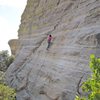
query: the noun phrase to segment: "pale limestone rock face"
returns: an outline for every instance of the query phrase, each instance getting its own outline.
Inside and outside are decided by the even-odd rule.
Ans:
[[[8,42],[8,43],[11,49],[11,51],[12,55],[16,55],[17,49],[19,45],[18,40],[17,39],[13,39]]]
[[[90,73],[89,64],[89,56],[91,53],[95,53],[97,57],[100,57],[100,0],[28,0],[26,7],[23,14],[21,18],[21,24],[19,28],[18,35],[19,36],[18,41],[18,47],[16,53],[16,58],[9,68],[6,73],[6,77],[8,84],[17,89],[17,100],[74,100],[75,94],[79,91],[78,86],[80,80],[83,82]],[[48,51],[46,50],[47,44],[47,36],[48,34],[52,34],[54,38],[53,39],[52,44],[49,50]]]

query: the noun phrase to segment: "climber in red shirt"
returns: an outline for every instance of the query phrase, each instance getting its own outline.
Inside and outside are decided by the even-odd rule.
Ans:
[[[51,44],[52,39],[52,35],[50,34],[47,39],[48,44],[47,49],[48,50]]]

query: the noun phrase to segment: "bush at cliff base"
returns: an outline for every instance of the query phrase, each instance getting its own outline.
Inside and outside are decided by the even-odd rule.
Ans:
[[[15,100],[15,96],[16,96],[15,90],[5,85],[0,83],[0,100]]]
[[[100,100],[100,58],[96,58],[93,54],[90,56],[90,67],[92,71],[92,75],[91,78],[90,78],[85,82],[83,83],[82,88],[83,92],[85,92],[89,95],[85,97],[86,96],[76,96],[76,99],[74,100]]]

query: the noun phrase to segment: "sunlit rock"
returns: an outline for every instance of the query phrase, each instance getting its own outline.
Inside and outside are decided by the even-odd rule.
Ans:
[[[11,45],[11,47],[14,51],[14,55],[16,51],[16,58],[9,68],[6,73],[6,78],[9,85],[17,89],[17,99],[20,100],[74,100],[75,95],[80,91],[79,88],[80,80],[82,81],[86,80],[88,74],[89,75],[90,74],[89,63],[89,57],[91,53],[92,53],[96,54],[99,58],[100,54],[100,1],[98,0],[28,0],[26,7],[21,17],[21,23],[18,32],[18,45],[16,49],[13,49]],[[47,37],[48,33],[53,35],[53,39],[52,44],[48,51],[46,50],[47,44]]]

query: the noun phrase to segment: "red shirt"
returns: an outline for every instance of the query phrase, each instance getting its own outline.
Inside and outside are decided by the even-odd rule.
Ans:
[[[51,42],[52,38],[52,36],[48,36],[48,42]]]

